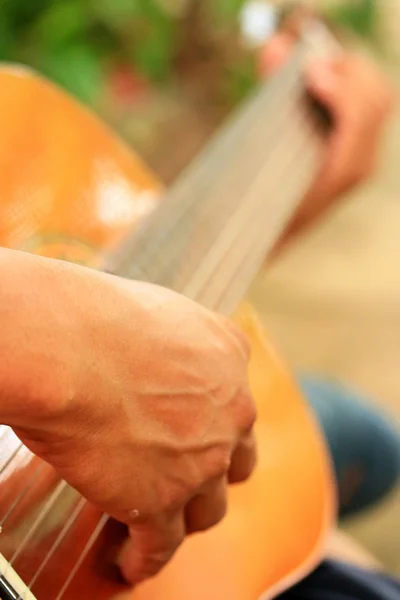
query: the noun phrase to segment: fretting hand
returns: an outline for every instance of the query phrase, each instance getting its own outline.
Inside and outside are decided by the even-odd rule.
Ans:
[[[382,136],[394,105],[394,93],[384,76],[371,60],[352,54],[345,53],[334,60],[316,61],[308,65],[305,75],[309,91],[330,113],[333,119],[333,128],[327,140],[326,152],[322,167],[318,176],[305,200],[288,233],[293,233],[311,222],[322,213],[336,200],[370,177],[375,171]],[[261,67],[263,74],[270,74],[280,69],[290,56],[295,42],[294,33],[282,32],[274,37],[263,53],[261,59]]]

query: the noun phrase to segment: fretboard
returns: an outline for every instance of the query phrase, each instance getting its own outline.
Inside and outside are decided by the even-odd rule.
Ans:
[[[337,49],[329,33],[319,25],[313,25],[307,32],[287,66],[263,86],[227,124],[166,195],[159,209],[107,261],[106,270],[122,277],[152,282],[178,291],[212,309],[229,315],[243,297],[269,251],[273,248],[311,184],[320,164],[322,139],[321,123],[306,94],[303,76],[304,62],[309,56],[331,53]],[[179,141],[171,139],[171,153]]]

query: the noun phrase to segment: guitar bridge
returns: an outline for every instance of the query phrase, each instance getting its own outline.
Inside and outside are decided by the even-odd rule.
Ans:
[[[0,600],[36,600],[36,598],[11,566],[0,553]]]

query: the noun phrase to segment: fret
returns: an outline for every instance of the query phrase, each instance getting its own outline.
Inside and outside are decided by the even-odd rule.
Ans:
[[[35,597],[15,571],[2,555],[0,553],[0,600],[36,600]]]

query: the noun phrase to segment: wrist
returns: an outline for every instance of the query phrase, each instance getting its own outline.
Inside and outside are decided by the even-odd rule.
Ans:
[[[0,366],[0,423],[19,428],[34,427],[38,424],[42,424],[64,410],[73,393],[71,366],[74,362],[69,342],[75,326],[71,310],[67,314],[61,300],[63,292],[59,274],[62,269],[57,262],[43,259],[19,252],[0,249],[0,270],[3,281],[0,292],[0,352],[2,359]]]

